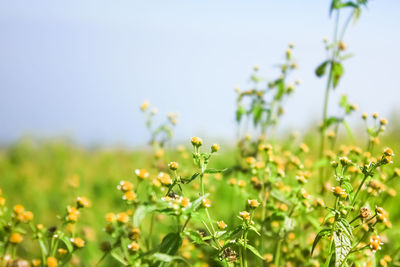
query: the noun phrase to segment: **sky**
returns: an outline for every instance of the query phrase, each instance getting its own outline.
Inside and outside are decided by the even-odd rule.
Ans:
[[[325,81],[314,76],[315,67],[325,59],[322,38],[332,36],[333,19],[329,18],[329,1],[315,0],[255,1],[220,0],[187,1],[179,0],[146,1],[126,0],[111,1],[99,0],[58,0],[1,0],[0,8],[0,143],[12,142],[27,134],[43,137],[69,136],[80,144],[114,144],[141,145],[148,141],[148,135],[139,106],[145,99],[158,108],[161,121],[169,111],[181,113],[176,131],[176,140],[185,140],[195,135],[218,139],[234,139],[236,131],[234,120],[235,96],[234,87],[248,88],[252,65],[260,65],[260,74],[269,79],[277,78],[278,72],[274,65],[281,62],[289,42],[295,43],[294,55],[300,68],[291,78],[300,78],[302,83],[287,103],[285,115],[282,120],[281,129],[304,128],[320,118]],[[344,63],[345,73],[339,87],[334,91],[329,112],[334,115],[337,110],[337,99],[345,92],[351,101],[358,104],[361,111],[372,112],[377,111],[384,116],[400,113],[397,104],[400,98],[398,75],[400,36],[400,2],[396,0],[371,1],[357,25],[351,25],[345,37],[349,51],[355,55]]]

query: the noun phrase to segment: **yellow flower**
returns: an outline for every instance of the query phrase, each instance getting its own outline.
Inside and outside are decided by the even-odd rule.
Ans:
[[[54,257],[48,257],[47,260],[47,266],[50,267],[57,267],[58,265],[57,259]]]
[[[84,247],[85,243],[86,242],[82,239],[78,237],[74,237],[76,238],[71,238],[70,240],[73,245],[78,248],[80,248]]]
[[[133,252],[134,252],[138,251],[140,247],[139,244],[134,241],[132,243],[128,245],[128,249]]]
[[[67,209],[67,214],[68,212],[67,219],[68,221],[75,222],[78,220],[80,213],[78,209],[77,208],[68,206]]]
[[[122,198],[125,200],[130,201],[132,201],[136,199],[136,193],[132,191],[128,191],[130,192],[126,192],[123,196]]]
[[[38,267],[39,265],[40,267],[41,261],[40,259],[33,259],[31,262],[33,267]]]
[[[168,165],[169,168],[174,171],[178,169],[178,165],[179,166],[177,162],[170,162]]]
[[[133,190],[133,184],[131,182],[127,181],[120,181],[120,183],[117,188],[123,192],[127,192]]]
[[[267,263],[271,263],[273,260],[273,255],[269,253],[268,253],[264,255],[264,258]]]
[[[256,159],[253,157],[247,157],[246,159],[246,163],[250,165],[254,165],[256,163]]]
[[[261,204],[255,199],[251,199],[253,200],[248,200],[248,203],[251,208],[256,208]]]
[[[384,150],[384,154],[387,156],[393,156],[394,154],[392,149],[390,148],[385,148]]]
[[[145,101],[141,104],[140,108],[143,112],[144,111],[148,109],[150,105],[150,102],[149,101]]]
[[[116,218],[118,222],[122,223],[123,224],[128,222],[129,221],[129,217],[127,213],[126,212],[122,212],[118,214],[117,214]]]
[[[238,186],[243,188],[244,187],[246,186],[246,182],[243,180],[239,180],[238,182]]]
[[[230,178],[229,183],[231,185],[236,185],[237,181],[235,178]]]
[[[157,177],[163,185],[168,185],[172,184],[172,182],[171,178],[168,174],[164,172],[160,172]]]
[[[157,159],[161,158],[164,154],[164,150],[162,149],[158,149],[155,154],[155,156]]]
[[[0,206],[5,206],[6,200],[4,197],[0,197]]]
[[[246,211],[242,211],[238,214],[245,220],[250,220],[250,213]]]
[[[113,213],[107,213],[105,218],[107,222],[114,222],[116,219],[116,215]]]
[[[83,197],[78,197],[77,200],[77,204],[78,208],[90,207],[91,203],[90,202],[87,198]]]
[[[381,249],[381,245],[383,244],[381,241],[380,237],[378,236],[371,236],[370,240],[369,241],[370,248],[371,248],[373,252],[377,252],[376,251]]]
[[[29,222],[32,221],[34,216],[32,212],[31,211],[27,211],[23,213],[23,219],[25,222]]]
[[[148,174],[147,170],[143,169],[136,169],[135,172],[138,177],[139,178],[144,179],[148,177],[149,176],[149,172]]]
[[[192,145],[196,147],[200,147],[203,143],[202,139],[198,137],[192,137],[191,140]]]
[[[19,204],[17,205],[15,205],[13,209],[15,214],[17,215],[22,214],[25,210],[23,206]]]
[[[60,248],[56,251],[62,256],[66,255],[68,251],[66,249]]]
[[[211,207],[211,201],[207,198],[206,198],[202,200],[202,205],[207,208]]]
[[[309,151],[309,147],[304,143],[303,142],[300,146],[300,150],[305,153],[308,153]]]
[[[217,226],[218,224],[219,229],[224,229],[228,226],[227,225],[224,221],[217,221]]]
[[[180,200],[180,204],[185,208],[190,206],[191,204],[189,199],[185,197],[182,197]]]
[[[347,196],[347,194],[345,190],[338,186],[336,187],[332,187],[332,192],[333,192],[335,196],[346,198]]]
[[[17,233],[12,233],[9,239],[9,243],[10,242],[14,244],[17,244],[21,242],[22,242],[23,238],[21,234]]]

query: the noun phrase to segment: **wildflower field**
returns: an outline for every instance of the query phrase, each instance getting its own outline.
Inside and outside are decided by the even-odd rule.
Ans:
[[[236,123],[237,141],[227,145],[218,144],[205,136],[191,136],[180,143],[174,140],[174,127],[178,122],[178,114],[170,113],[163,124],[156,124],[157,112],[148,100],[139,107],[143,115],[143,126],[149,130],[149,141],[147,149],[139,150],[95,148],[87,149],[67,141],[23,139],[0,149],[0,266],[289,266],[400,266],[400,216],[398,191],[400,176],[400,164],[395,155],[400,149],[399,124],[382,117],[374,110],[358,110],[356,103],[351,103],[351,91],[344,93],[338,104],[330,100],[330,91],[340,90],[340,81],[345,73],[345,60],[350,57],[344,37],[349,24],[356,22],[367,4],[366,0],[349,1],[333,0],[329,8],[335,28],[331,38],[324,39],[323,46],[327,55],[315,69],[316,79],[326,79],[325,96],[320,102],[321,110],[320,125],[311,125],[305,133],[298,135],[289,134],[275,135],[286,102],[302,83],[296,76],[297,63],[295,43],[285,48],[279,63],[280,75],[271,81],[260,76],[258,66],[253,69],[248,88],[236,88]],[[339,105],[341,114],[329,114],[329,105]],[[353,125],[348,122],[350,117],[359,121]],[[340,21],[340,14],[347,14]]]

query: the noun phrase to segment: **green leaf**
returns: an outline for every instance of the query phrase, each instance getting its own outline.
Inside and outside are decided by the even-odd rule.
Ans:
[[[172,256],[167,254],[161,253],[155,253],[151,255],[151,259],[153,259],[157,261],[160,261],[166,263],[171,263],[175,261],[181,261],[190,266],[191,264],[185,259],[179,256]]]
[[[235,228],[229,231],[228,231],[219,237],[224,240],[232,239],[232,237],[233,237],[237,234],[241,232],[243,228],[242,229],[242,225],[240,225]]]
[[[171,255],[175,255],[180,247],[182,243],[182,239],[179,233],[168,233],[163,239],[160,245],[160,247],[159,251],[166,254]]]
[[[275,85],[278,87],[278,91],[276,95],[275,96],[275,100],[279,101],[280,100],[281,100],[283,95],[285,91],[284,81],[281,79],[279,79],[275,81]]]
[[[251,230],[257,234],[258,236],[262,236],[261,235],[258,231],[253,225],[249,225],[249,230]]]
[[[69,237],[64,235],[59,238],[65,245],[67,249],[70,253],[72,253],[74,249]]]
[[[194,173],[190,179],[182,179],[183,183],[186,184],[190,183],[191,182],[199,176],[197,175],[201,175],[199,174],[201,173],[197,172],[195,174]]]
[[[261,259],[264,260],[264,258],[259,252],[256,248],[248,244],[246,244],[246,248],[248,249],[255,255]]]
[[[209,193],[206,194],[200,197],[194,201],[193,201],[192,205],[184,210],[184,214],[188,214],[192,213],[197,210],[202,203],[202,200],[207,198],[209,195]]]
[[[333,62],[332,69],[332,76],[333,88],[336,88],[338,84],[340,79],[342,76],[344,72],[344,69],[341,63],[337,62]]]
[[[335,231],[333,235],[335,246],[335,267],[339,267],[343,265],[347,255],[350,251],[351,247],[351,240],[349,236],[342,231]]]
[[[316,68],[315,73],[317,77],[321,77],[325,74],[327,65],[330,63],[330,60],[327,60],[322,63]]]
[[[146,210],[145,206],[139,206],[136,210],[133,217],[133,223],[135,227],[137,227],[141,224],[140,223],[144,218],[146,214]]]
[[[216,173],[220,173],[224,172],[228,170],[228,168],[227,168],[220,170],[215,169],[211,168],[210,169],[206,169],[204,173],[214,174]]]
[[[337,123],[340,119],[336,117],[329,117],[325,122],[325,128],[329,127],[330,126],[335,123]]]
[[[311,255],[312,255],[315,248],[319,241],[325,236],[329,235],[331,231],[331,229],[329,228],[325,228],[323,229],[319,232],[315,238],[312,246]]]
[[[254,125],[258,125],[259,121],[260,121],[262,116],[263,110],[262,106],[258,105],[257,105],[255,106],[254,106],[252,110],[253,116],[253,121]]]
[[[117,251],[116,250],[112,250],[114,251],[111,251],[110,255],[116,260],[122,264],[122,265],[127,266],[128,264],[123,257],[124,256],[119,255]]]
[[[203,238],[202,237],[197,231],[189,230],[184,233],[194,242],[198,244],[204,244]]]
[[[242,105],[239,105],[237,110],[236,113],[236,121],[239,122],[240,122],[243,115],[246,114],[246,111]]]

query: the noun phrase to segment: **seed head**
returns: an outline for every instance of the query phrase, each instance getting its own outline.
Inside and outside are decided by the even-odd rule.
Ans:
[[[347,44],[343,42],[339,42],[338,46],[339,50],[344,51],[347,49]]]
[[[362,207],[360,210],[360,215],[362,219],[368,219],[371,215],[371,211],[366,207]]]

